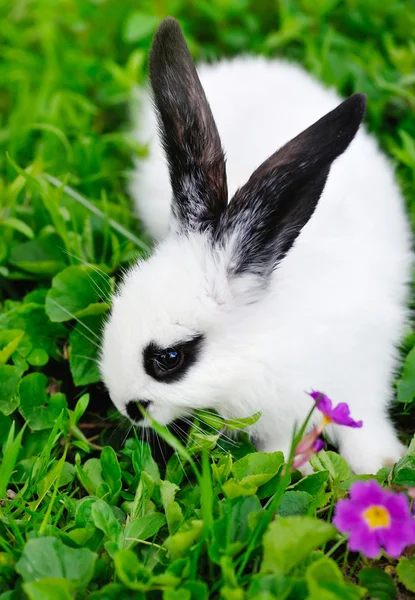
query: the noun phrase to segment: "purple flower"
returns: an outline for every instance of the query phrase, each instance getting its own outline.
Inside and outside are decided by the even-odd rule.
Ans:
[[[302,438],[298,444],[295,449],[293,464],[293,469],[298,469],[311,459],[311,457],[319,452],[324,448],[324,443],[319,436],[320,434],[316,427],[313,430]]]
[[[395,558],[399,557],[407,546],[415,543],[415,521],[411,515],[409,501],[405,495],[384,489],[374,480],[355,482],[350,489],[350,499],[340,500],[335,508],[334,524],[341,533],[349,533],[349,547],[351,551],[360,552],[370,559],[378,557],[383,547],[387,554]]]
[[[312,391],[309,395],[316,401],[318,410],[323,413],[323,420],[324,424],[323,427],[331,423],[342,425],[354,428],[358,428],[362,427],[363,423],[362,421],[354,421],[350,416],[350,410],[347,403],[341,403],[333,408],[333,403],[327,395],[317,391]]]

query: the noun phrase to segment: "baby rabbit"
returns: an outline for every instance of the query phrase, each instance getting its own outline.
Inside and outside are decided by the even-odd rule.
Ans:
[[[326,89],[298,66],[281,61],[245,57],[201,67],[198,75],[179,25],[173,18],[166,18],[156,32],[150,55],[150,80],[154,96],[155,112],[148,92],[142,92],[140,140],[149,144],[149,158],[139,163],[132,185],[141,217],[158,243],[152,256],[130,268],[114,297],[111,314],[105,327],[101,357],[101,373],[115,406],[135,423],[141,420],[138,401],[158,423],[167,424],[197,408],[213,408],[226,418],[242,418],[262,410],[261,419],[248,430],[259,450],[288,452],[294,423],[304,419],[313,402],[305,392],[317,388],[337,402],[348,402],[353,417],[364,421],[363,429],[331,426],[330,434],[355,473],[371,473],[402,456],[402,447],[387,416],[393,373],[398,357],[396,348],[405,327],[412,256],[410,230],[392,168],[371,136],[360,126],[365,110],[365,97],[358,93],[342,102],[334,91]],[[156,142],[157,122],[162,148]]]

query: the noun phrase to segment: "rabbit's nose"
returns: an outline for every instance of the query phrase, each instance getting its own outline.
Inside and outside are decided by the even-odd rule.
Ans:
[[[140,407],[146,411],[147,411],[152,401],[144,400],[139,400],[137,401],[133,401],[129,402],[126,406],[126,411],[128,416],[132,421],[137,422],[141,421],[143,418]]]

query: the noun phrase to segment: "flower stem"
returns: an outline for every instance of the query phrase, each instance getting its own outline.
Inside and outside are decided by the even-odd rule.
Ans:
[[[343,535],[325,554],[326,557],[328,557],[332,556],[337,549],[347,540],[347,536],[345,535]]]
[[[237,572],[237,577],[241,576],[259,539],[263,534],[274,517],[282,500],[282,498],[291,480],[291,472],[295,453],[295,449],[298,443],[303,436],[317,403],[315,402],[309,412],[305,420],[298,433],[293,433],[289,457],[285,469],[278,483],[277,488],[274,494],[270,499],[265,506],[265,512],[264,516],[260,521],[254,531],[247,549],[242,558],[242,561]]]

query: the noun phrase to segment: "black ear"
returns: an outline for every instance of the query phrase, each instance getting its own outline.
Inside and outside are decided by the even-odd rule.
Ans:
[[[161,24],[155,35],[151,49],[149,65],[150,77],[163,145],[167,156],[173,193],[173,214],[177,221],[178,228],[182,230],[203,230],[217,224],[220,215],[227,205],[227,191],[225,161],[218,132],[209,106],[179,24],[175,19],[168,17]]]
[[[223,214],[215,237],[218,242],[225,245],[232,238],[232,257],[228,268],[231,276],[248,272],[261,275],[269,275],[291,248],[300,232],[313,214],[324,187],[332,162],[344,152],[356,134],[365,112],[366,104],[365,95],[355,94],[289,142],[264,162],[253,174],[247,183],[239,189]]]

